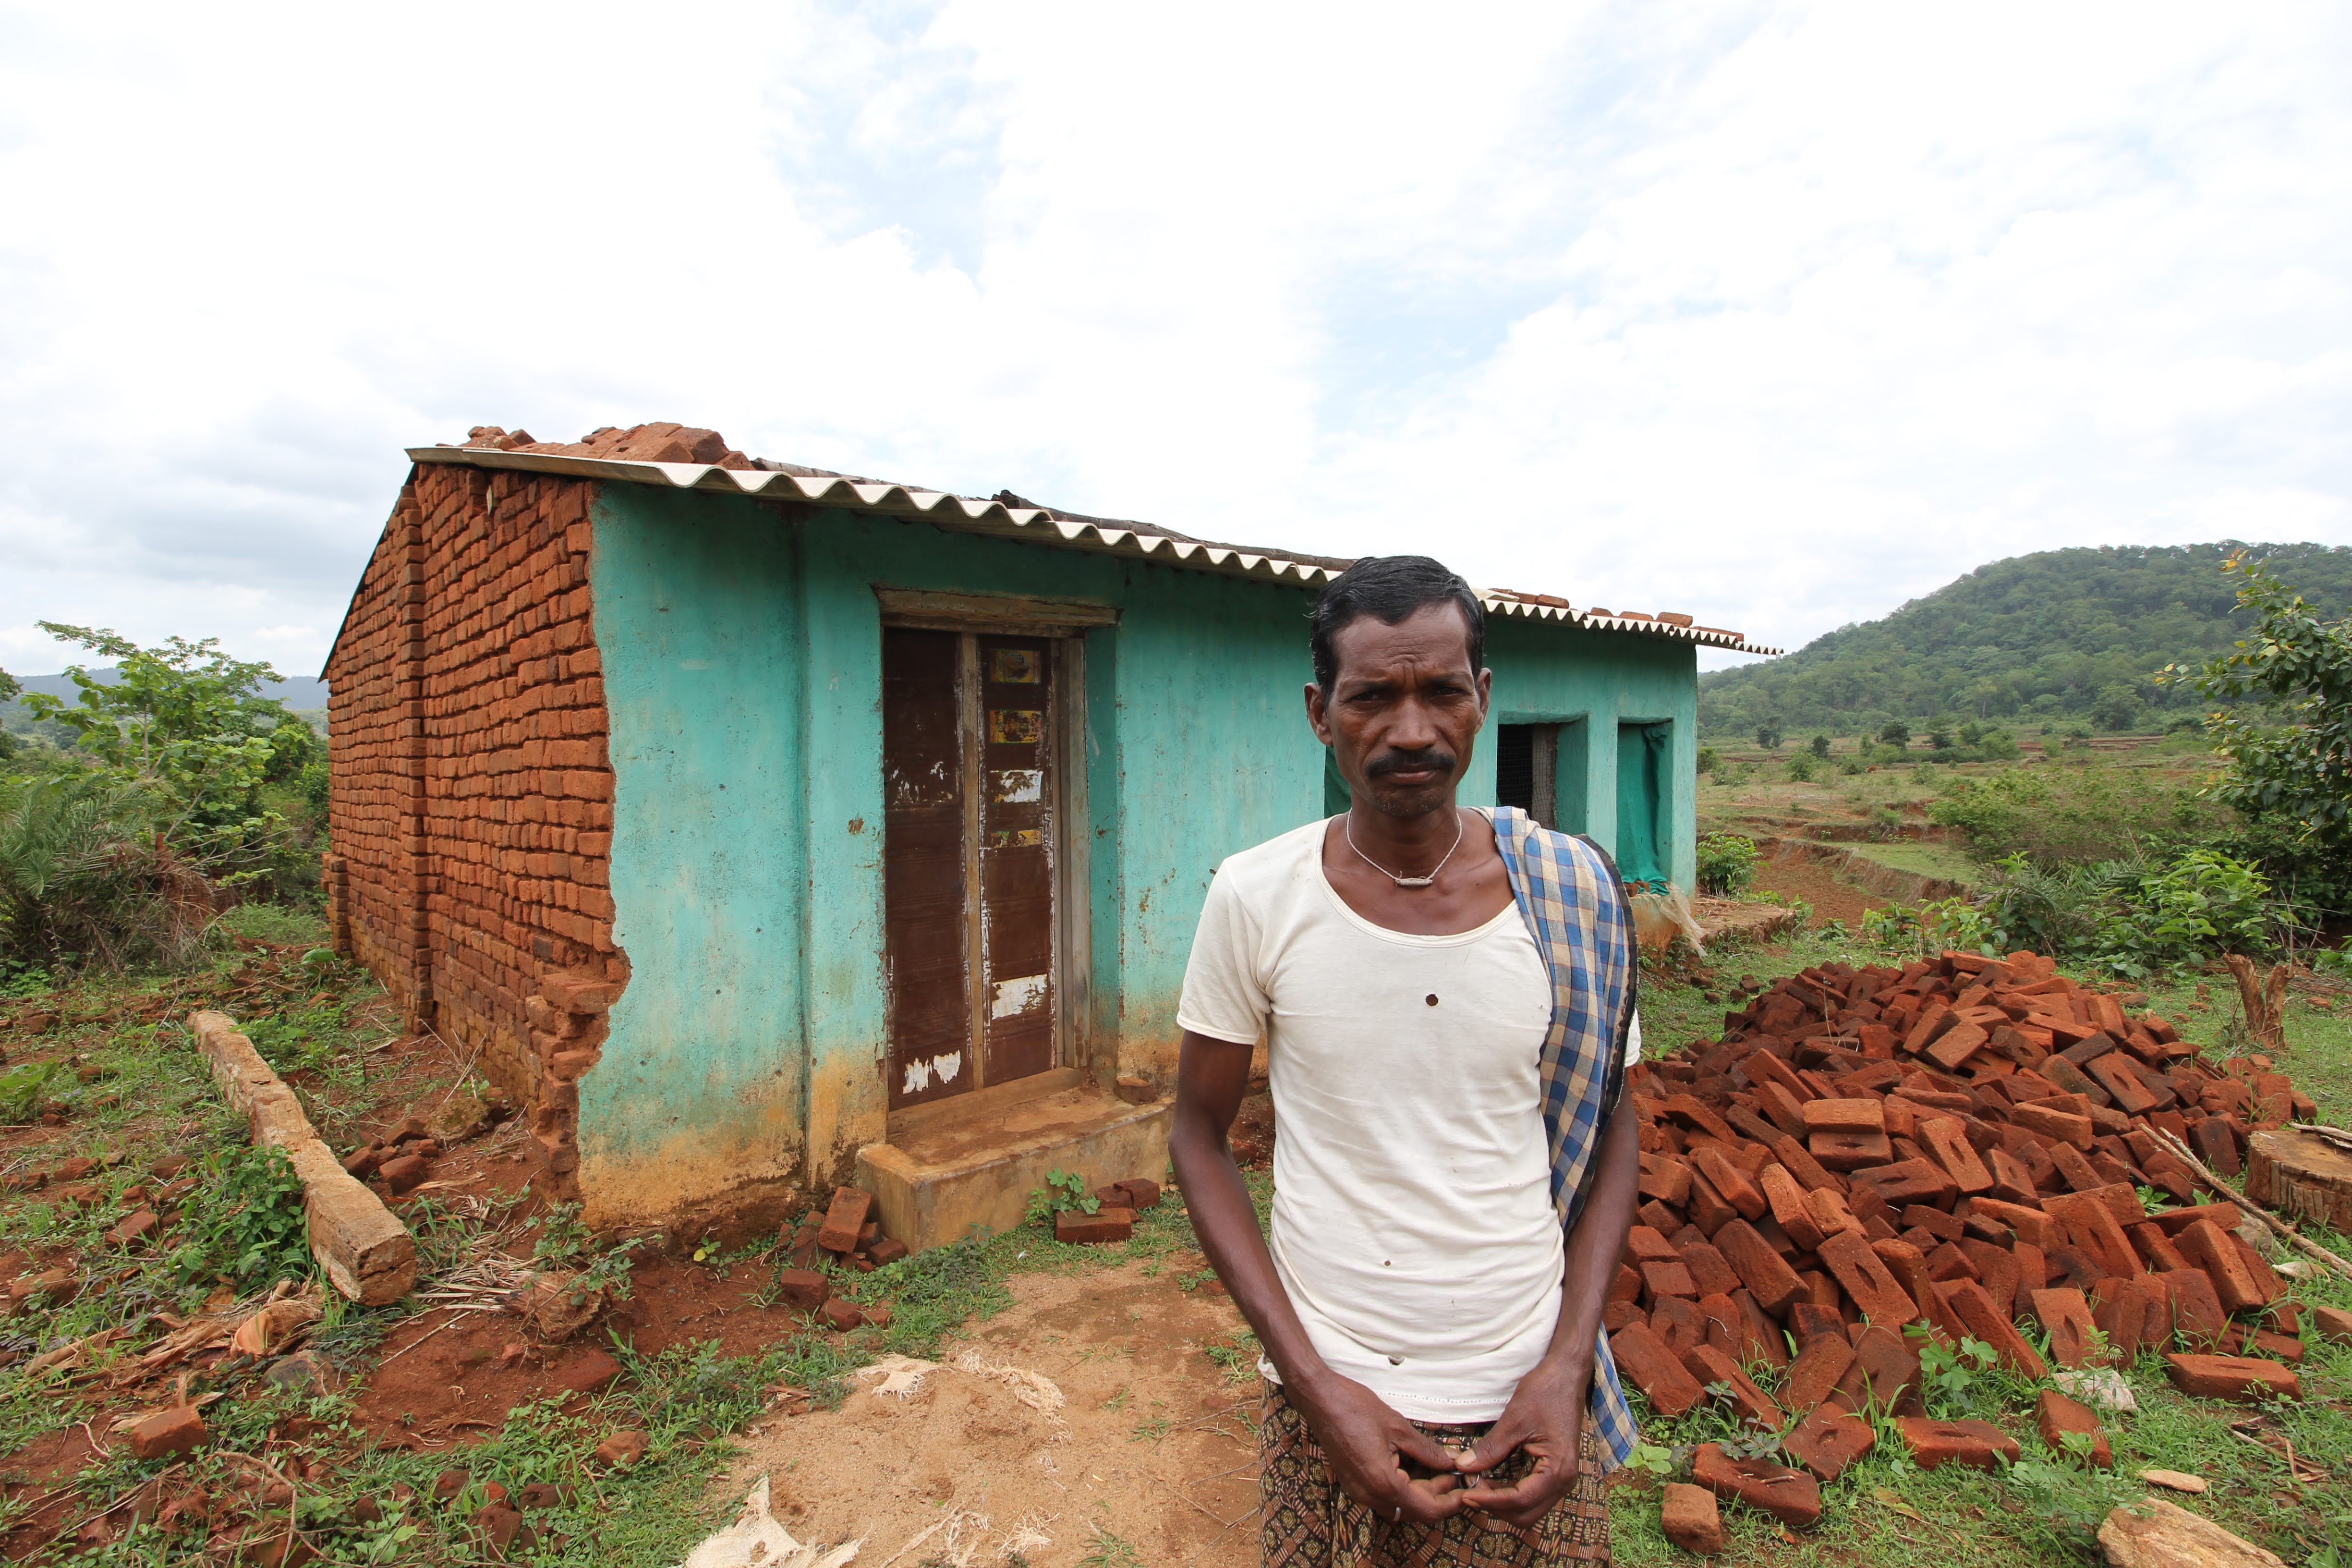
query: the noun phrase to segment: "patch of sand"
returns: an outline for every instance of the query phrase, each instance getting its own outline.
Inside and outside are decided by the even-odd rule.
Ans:
[[[1244,1327],[1228,1297],[1210,1286],[1185,1292],[1176,1281],[1202,1266],[1197,1258],[1168,1260],[1152,1279],[1139,1263],[1074,1277],[1027,1277],[1013,1281],[1014,1306],[972,1327],[907,1396],[877,1392],[882,1378],[862,1378],[838,1410],[767,1420],[746,1439],[744,1457],[712,1489],[730,1508],[764,1472],[772,1479],[774,1515],[802,1542],[864,1541],[858,1568],[910,1568],[937,1559],[966,1568],[997,1568],[1015,1550],[1034,1568],[1070,1568],[1097,1547],[1097,1531],[1119,1537],[1152,1568],[1246,1568],[1256,1562],[1256,1378],[1236,1384],[1203,1350]],[[1034,1381],[1041,1377],[1061,1394],[1059,1405]]]

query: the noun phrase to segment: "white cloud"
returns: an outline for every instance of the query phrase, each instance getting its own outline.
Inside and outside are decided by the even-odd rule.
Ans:
[[[2347,18],[2333,7],[1528,6],[1514,9],[1191,7],[1181,13],[950,4],[941,8],[712,8],[656,27],[625,9],[411,6],[394,22],[330,10],[60,9],[0,20],[0,648],[18,669],[50,668],[36,617],[222,637],[302,674],[314,668],[403,470],[399,447],[495,421],[556,439],[651,417],[714,425],[748,451],[1331,552],[1432,547],[1471,574],[1625,608],[1679,608],[1788,644],[1889,607],[1992,557],[2063,544],[2248,537],[2352,542],[2343,429],[2352,403],[2352,143]]]

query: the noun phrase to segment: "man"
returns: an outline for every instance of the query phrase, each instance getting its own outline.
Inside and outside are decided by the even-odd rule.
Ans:
[[[1506,809],[1490,816],[1455,805],[1456,786],[1489,708],[1481,605],[1459,577],[1423,556],[1364,559],[1327,586],[1314,606],[1307,720],[1350,788],[1350,810],[1230,858],[1216,873],[1195,938],[1178,1019],[1184,1031],[1171,1154],[1202,1246],[1265,1347],[1260,1550],[1268,1568],[1385,1568],[1388,1564],[1537,1565],[1609,1557],[1601,1473],[1629,1454],[1633,1426],[1601,1336],[1601,1318],[1637,1201],[1638,1123],[1620,1094],[1628,1044],[1635,1047],[1633,935],[1622,885],[1601,852]],[[1279,1131],[1270,1246],[1225,1141],[1265,1038]]]

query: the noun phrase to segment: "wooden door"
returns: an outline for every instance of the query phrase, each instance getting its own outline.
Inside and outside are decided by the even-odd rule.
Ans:
[[[885,897],[889,1024],[888,1076],[891,1108],[932,1102],[1047,1070],[1057,1064],[1058,1020],[1055,883],[1057,789],[1054,639],[890,626],[884,633]]]

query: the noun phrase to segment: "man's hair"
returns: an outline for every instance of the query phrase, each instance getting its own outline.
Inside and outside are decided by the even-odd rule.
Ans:
[[[1416,555],[1363,557],[1322,588],[1310,612],[1312,665],[1317,683],[1328,695],[1339,674],[1334,642],[1338,633],[1364,615],[1374,615],[1387,625],[1397,625],[1430,605],[1451,603],[1459,607],[1466,626],[1469,660],[1474,674],[1484,667],[1484,616],[1482,605],[1463,578],[1433,558]]]

